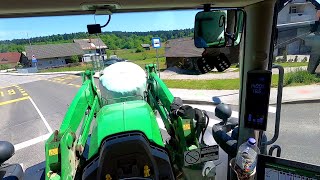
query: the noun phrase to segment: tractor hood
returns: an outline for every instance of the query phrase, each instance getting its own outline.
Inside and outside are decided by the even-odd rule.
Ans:
[[[135,101],[130,101],[126,102],[107,105],[101,108],[97,116],[95,125],[93,128],[91,136],[89,154],[89,158],[96,154],[104,138],[109,137],[115,134],[123,133],[133,131],[139,131],[143,132],[150,141],[160,146],[164,146],[162,138],[158,124],[155,116],[153,111],[149,105],[145,101],[141,100],[137,100]]]

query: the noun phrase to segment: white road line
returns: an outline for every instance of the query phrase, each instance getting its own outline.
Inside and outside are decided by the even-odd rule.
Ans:
[[[16,151],[22,149],[33,145],[46,140],[49,138],[52,133],[47,133],[47,134],[40,136],[30,140],[28,140],[24,142],[14,145]]]
[[[51,128],[41,112],[40,111],[36,104],[35,103],[32,99],[33,98],[29,97],[30,100],[33,105],[40,116],[45,125],[48,130],[50,134],[54,132],[53,131],[52,128]]]
[[[270,106],[269,105],[269,110],[267,110],[271,113],[276,113],[276,107]]]

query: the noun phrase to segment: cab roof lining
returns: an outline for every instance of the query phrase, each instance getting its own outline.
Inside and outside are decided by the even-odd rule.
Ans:
[[[117,4],[119,8],[115,9],[112,13],[137,12],[156,11],[165,10],[169,10],[198,9],[202,8],[202,4],[212,4],[212,7],[244,7],[264,0],[212,0],[214,1],[206,0],[140,0],[120,0],[110,1],[88,0],[22,0],[0,0],[0,18],[28,17],[41,16],[49,16],[70,15],[93,14],[96,12],[93,10],[87,10],[83,9],[82,4]]]

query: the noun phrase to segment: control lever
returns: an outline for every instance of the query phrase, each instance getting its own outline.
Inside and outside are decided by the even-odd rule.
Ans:
[[[221,122],[213,125],[212,129],[212,133],[213,137],[220,147],[231,157],[235,157],[237,152],[237,139],[238,135],[237,120],[233,119],[234,118],[229,119],[231,116],[232,112],[231,107],[227,105],[222,103],[218,105],[217,105],[215,109],[215,116],[223,120]],[[227,133],[231,131],[232,129],[233,131],[231,136],[230,137]]]

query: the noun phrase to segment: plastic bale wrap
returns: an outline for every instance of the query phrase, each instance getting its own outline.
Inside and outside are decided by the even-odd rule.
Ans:
[[[103,75],[99,78],[100,82],[100,86],[101,96],[105,104],[109,104],[133,100],[144,99],[144,94],[146,90],[146,80],[147,80],[145,71],[139,66],[133,63],[129,62],[119,62],[106,67],[103,71]]]

